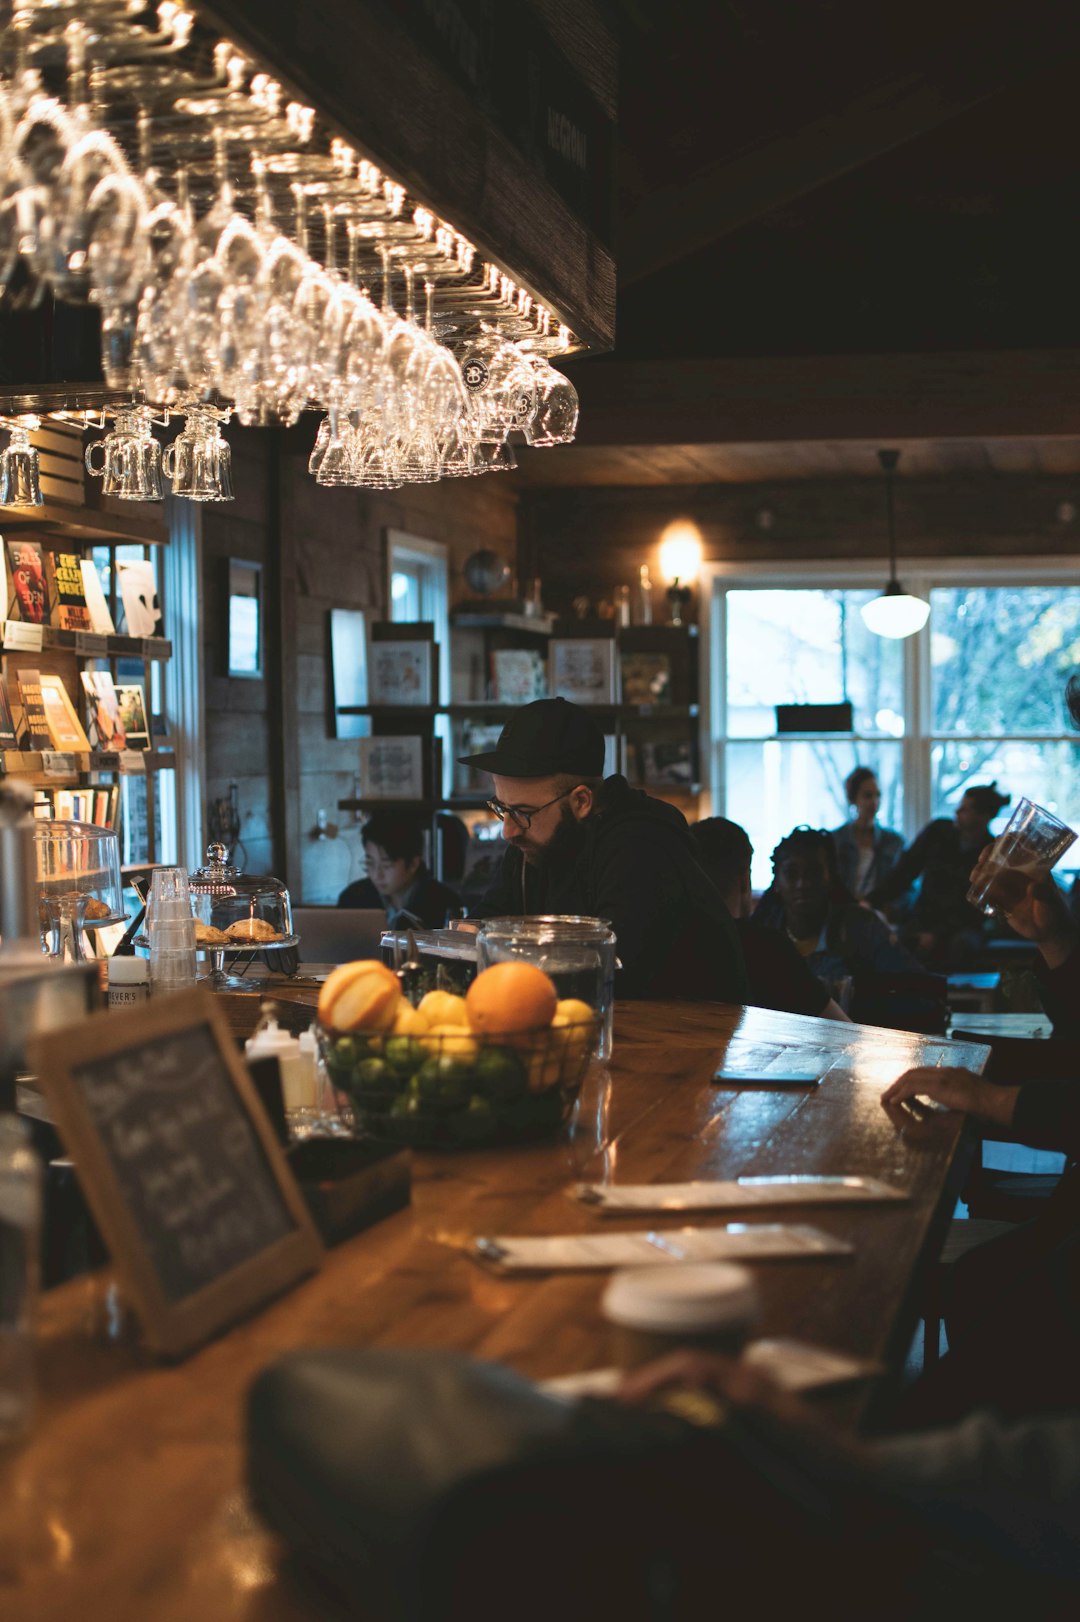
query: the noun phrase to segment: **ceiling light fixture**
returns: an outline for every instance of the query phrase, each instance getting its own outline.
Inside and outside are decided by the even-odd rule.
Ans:
[[[894,477],[900,454],[898,450],[879,450],[878,458],[886,477],[886,492],[889,547],[889,578],[883,593],[863,606],[860,614],[871,633],[891,639],[901,639],[916,633],[926,625],[931,606],[924,600],[904,592],[897,577],[894,511]]]

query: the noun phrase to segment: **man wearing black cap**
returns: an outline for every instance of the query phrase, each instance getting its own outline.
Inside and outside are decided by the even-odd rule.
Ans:
[[[561,698],[527,704],[508,721],[494,750],[461,761],[493,775],[494,797],[488,804],[500,821],[507,846],[499,872],[479,911],[484,916],[575,914],[607,918],[615,933],[621,966],[616,989],[622,997],[673,997],[745,1002],[748,988],[741,950],[728,909],[698,862],[687,823],[678,810],[631,788],[623,776],[603,778],[604,736],[587,712]]]

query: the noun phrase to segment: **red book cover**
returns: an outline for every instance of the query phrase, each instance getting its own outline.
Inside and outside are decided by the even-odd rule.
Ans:
[[[16,602],[21,620],[44,625],[46,618],[46,586],[41,545],[33,540],[8,539],[6,543]]]

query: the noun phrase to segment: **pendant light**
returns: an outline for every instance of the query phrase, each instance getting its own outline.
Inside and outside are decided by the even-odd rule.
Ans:
[[[883,450],[878,451],[878,458],[886,477],[887,512],[890,574],[884,592],[863,606],[860,612],[865,624],[872,633],[891,639],[901,639],[917,633],[926,624],[931,608],[925,600],[905,593],[897,579],[894,512],[894,477],[900,454],[899,450]]]

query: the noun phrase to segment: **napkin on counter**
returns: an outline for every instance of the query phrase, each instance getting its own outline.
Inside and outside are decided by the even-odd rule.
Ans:
[[[909,1194],[868,1176],[767,1175],[740,1177],[731,1181],[699,1181],[663,1184],[573,1184],[568,1191],[570,1197],[604,1212],[710,1210],[814,1203],[829,1204],[904,1201]]]
[[[660,1233],[645,1230],[614,1234],[582,1234],[536,1237],[477,1237],[467,1249],[474,1259],[491,1264],[503,1272],[590,1270],[637,1265],[692,1261],[819,1258],[852,1254],[853,1246],[811,1226],[734,1223],[707,1229],[689,1227]]]

